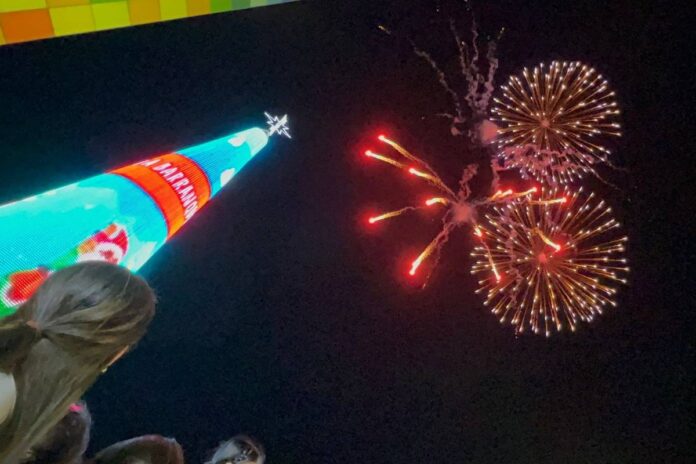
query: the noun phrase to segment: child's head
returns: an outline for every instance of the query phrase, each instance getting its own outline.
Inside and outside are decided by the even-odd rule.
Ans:
[[[158,435],[145,435],[120,442],[110,446],[100,451],[89,462],[92,464],[184,464],[184,459],[183,450],[176,440]]]
[[[12,415],[0,428],[0,463],[15,464],[31,446],[59,422],[71,404],[77,401],[102,373],[142,337],[154,315],[155,297],[147,283],[124,268],[101,262],[85,262],[55,272],[15,314],[0,321],[0,349],[8,354],[0,365],[0,369],[13,375],[16,383],[16,403]]]
[[[91,416],[84,401],[71,405],[66,415],[58,423],[40,442],[33,446],[22,464],[80,464],[89,442],[91,422]]]

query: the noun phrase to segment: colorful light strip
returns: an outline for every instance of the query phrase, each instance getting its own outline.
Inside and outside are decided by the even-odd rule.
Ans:
[[[24,42],[133,26],[209,14],[233,11],[290,2],[296,0],[0,0],[0,45]]]

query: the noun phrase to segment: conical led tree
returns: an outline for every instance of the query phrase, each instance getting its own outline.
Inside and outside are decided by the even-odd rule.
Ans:
[[[0,207],[0,239],[3,249],[0,265],[0,317],[10,314],[22,303],[27,300],[51,272],[77,262],[99,260],[115,263],[136,271],[189,220],[241,169],[267,144],[270,134],[275,132],[287,134],[284,117],[279,125],[276,117],[269,131],[254,127],[205,143],[155,157]]]

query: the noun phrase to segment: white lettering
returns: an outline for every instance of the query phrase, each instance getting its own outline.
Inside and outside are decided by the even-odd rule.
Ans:
[[[184,175],[182,172],[178,172],[174,175],[169,177],[164,178],[171,183],[176,180],[182,177],[184,177]]]
[[[182,198],[188,194],[188,193],[193,191],[193,187],[189,185],[189,186],[183,189],[178,191],[179,194]]]
[[[171,168],[170,168],[160,172],[161,175],[166,178],[171,175],[177,172],[177,168],[173,167]]]
[[[184,211],[185,221],[191,218],[199,208],[198,198],[192,182],[188,177],[187,173],[183,172],[177,167],[168,162],[161,163],[160,158],[141,162],[142,165],[149,167],[156,172],[176,191]]]
[[[140,165],[148,167],[158,163],[160,162],[160,159],[154,159],[150,160],[146,160],[139,163]]]
[[[187,196],[183,198],[181,198],[182,204],[185,208],[186,207],[192,202],[198,200],[193,192]]]
[[[188,179],[184,178],[185,179],[180,180],[172,185],[172,186],[175,190],[179,190],[179,188],[187,185],[190,183]]]
[[[186,219],[187,220],[191,218],[194,215],[198,208],[198,203],[199,202],[195,201],[189,205],[190,206],[186,208],[184,215]]]

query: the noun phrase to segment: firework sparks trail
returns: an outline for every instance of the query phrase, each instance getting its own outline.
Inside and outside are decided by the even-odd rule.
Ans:
[[[429,198],[420,205],[409,205],[396,210],[386,212],[370,217],[367,221],[372,224],[394,218],[413,211],[428,208],[439,207],[443,209],[441,230],[435,237],[412,262],[408,272],[412,276],[416,274],[423,263],[428,260],[432,260],[431,269],[437,266],[442,247],[448,240],[452,231],[465,224],[472,224],[478,230],[476,223],[479,209],[493,205],[507,203],[523,198],[529,198],[538,191],[534,187],[522,192],[516,192],[511,189],[505,190],[499,190],[489,197],[483,199],[469,200],[471,192],[469,182],[477,174],[477,165],[473,164],[466,167],[459,182],[459,187],[457,192],[448,187],[438,174],[427,163],[387,137],[380,135],[378,140],[389,146],[399,155],[397,159],[369,150],[364,153],[368,157],[380,161],[421,179],[439,191],[437,195]],[[547,203],[541,200],[536,203]]]
[[[582,195],[582,189],[575,191],[553,189],[543,190],[539,201],[520,200],[492,208],[485,217],[487,226],[478,225],[475,234],[482,243],[473,250],[472,255],[476,260],[472,267],[472,274],[493,274],[479,281],[480,287],[476,293],[487,292],[485,303],[502,323],[509,321],[519,334],[527,329],[537,334],[542,332],[548,337],[553,330],[560,331],[566,326],[574,332],[579,322],[591,322],[607,305],[617,306],[613,298],[617,291],[613,284],[626,282],[624,275],[629,269],[623,256],[627,238],[616,234],[619,223],[611,217],[611,209],[602,201],[597,202],[594,194]]]
[[[543,63],[530,71],[525,67],[521,77],[511,75],[507,85],[502,85],[502,99],[494,98],[493,120],[499,124],[497,144],[504,169],[518,168],[524,176],[530,176],[553,185],[568,183],[587,173],[594,173],[594,166],[599,163],[607,163],[610,152],[604,145],[605,136],[620,136],[620,126],[615,117],[620,113],[615,100],[615,92],[611,91],[606,80],[592,68],[579,62],[564,62],[554,61],[546,68]]]

